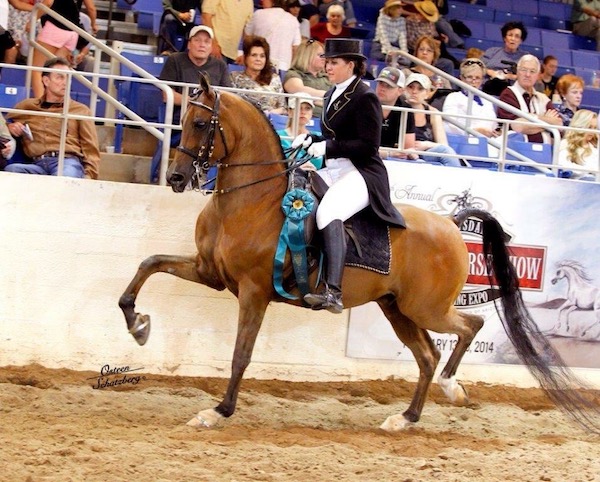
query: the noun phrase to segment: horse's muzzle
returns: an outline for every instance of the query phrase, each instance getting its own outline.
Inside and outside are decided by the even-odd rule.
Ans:
[[[174,192],[180,193],[184,191],[186,187],[187,183],[186,176],[178,172],[173,172],[169,177],[167,181],[172,188]]]

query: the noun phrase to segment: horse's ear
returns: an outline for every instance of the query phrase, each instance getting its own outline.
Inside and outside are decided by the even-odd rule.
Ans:
[[[209,95],[212,95],[212,90],[210,84],[209,79],[207,74],[203,72],[200,72],[200,90],[204,92]]]

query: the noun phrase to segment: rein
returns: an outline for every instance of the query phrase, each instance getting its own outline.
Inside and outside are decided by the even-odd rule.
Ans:
[[[184,146],[178,146],[177,150],[192,158],[195,171],[192,177],[192,184],[197,186],[196,190],[206,194],[226,194],[243,188],[248,187],[286,175],[311,160],[313,156],[296,157],[302,147],[284,149],[284,154],[289,157],[283,160],[265,161],[232,164],[220,162],[230,155],[223,128],[219,120],[220,92],[215,92],[216,98],[214,108],[196,100],[189,100],[190,104],[206,110],[211,113],[206,144],[201,146],[197,153]],[[279,164],[288,164],[284,170],[276,174],[243,184],[223,189],[203,189],[203,187],[217,180],[218,172],[213,179],[206,179],[210,168],[216,166],[217,170],[221,168],[261,166]],[[223,157],[210,163],[215,147],[215,137],[217,129],[224,145],[225,153]]]

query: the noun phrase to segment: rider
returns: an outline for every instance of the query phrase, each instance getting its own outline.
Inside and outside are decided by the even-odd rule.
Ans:
[[[316,172],[329,187],[320,203],[316,216],[317,226],[322,231],[327,262],[326,282],[324,290],[318,294],[308,293],[303,299],[316,310],[325,309],[333,313],[341,313],[343,309],[341,286],[346,250],[346,240],[343,222],[369,205],[372,213],[385,222],[396,227],[405,227],[404,220],[391,202],[387,171],[378,153],[381,134],[382,110],[377,97],[361,79],[366,70],[366,57],[361,53],[362,41],[345,39],[326,39],[325,46],[326,72],[330,81],[335,85],[324,96],[322,119],[323,138],[302,134],[294,139],[293,147],[303,146],[308,149],[308,154],[316,157],[324,156],[326,167]]]

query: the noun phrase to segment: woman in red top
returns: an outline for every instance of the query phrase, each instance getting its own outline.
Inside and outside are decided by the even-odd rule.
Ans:
[[[345,17],[343,6],[335,4],[329,7],[327,11],[327,22],[321,22],[311,28],[311,37],[322,43],[324,43],[327,38],[351,38],[351,33],[350,28],[343,25]]]

